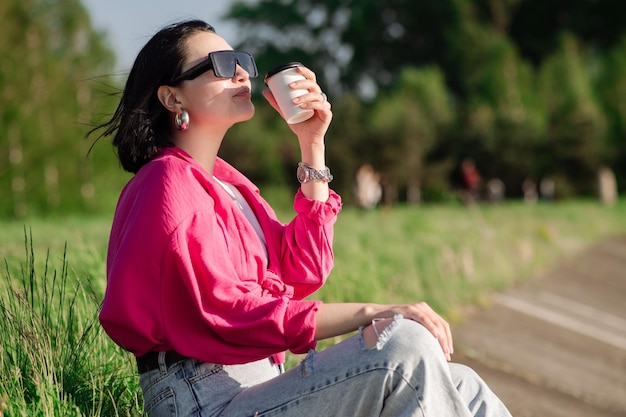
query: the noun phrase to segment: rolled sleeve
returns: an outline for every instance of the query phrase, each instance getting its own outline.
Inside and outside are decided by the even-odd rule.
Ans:
[[[318,200],[307,199],[299,188],[294,199],[294,209],[296,213],[304,215],[309,219],[314,221],[321,225],[324,225],[335,221],[338,214],[342,208],[342,201],[339,195],[332,190],[329,190],[329,198],[325,203]]]

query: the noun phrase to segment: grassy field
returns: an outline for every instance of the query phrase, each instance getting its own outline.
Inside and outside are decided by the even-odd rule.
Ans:
[[[626,233],[626,200],[610,207],[599,205],[595,200],[532,205],[509,203],[497,206],[437,206],[397,207],[366,212],[347,207],[341,215],[335,229],[336,265],[328,283],[315,297],[329,302],[346,301],[366,301],[393,303],[426,300],[452,322],[462,320],[465,306],[489,304],[489,294],[535,276],[607,236]],[[97,310],[105,287],[104,265],[110,217],[90,218],[29,219],[17,221],[0,221],[0,259],[5,261],[0,285],[0,333],[4,342],[0,359],[0,416],[87,416],[138,415],[141,403],[132,358],[113,345],[102,332],[96,321]],[[291,216],[283,203],[278,216],[286,221]]]

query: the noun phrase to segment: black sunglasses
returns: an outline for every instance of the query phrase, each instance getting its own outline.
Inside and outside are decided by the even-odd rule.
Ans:
[[[186,80],[192,80],[208,70],[212,69],[216,77],[221,78],[231,78],[235,76],[237,63],[248,73],[250,78],[254,78],[258,76],[257,68],[254,59],[249,53],[241,51],[225,50],[209,53],[206,59],[180,74],[172,82],[172,86]]]

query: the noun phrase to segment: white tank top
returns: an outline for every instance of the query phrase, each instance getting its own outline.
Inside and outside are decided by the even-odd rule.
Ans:
[[[259,222],[251,208],[243,196],[235,186],[220,180],[214,176],[213,177],[216,181],[231,197],[235,203],[242,211],[246,218],[252,226],[263,245],[267,257],[267,247],[266,240]]]

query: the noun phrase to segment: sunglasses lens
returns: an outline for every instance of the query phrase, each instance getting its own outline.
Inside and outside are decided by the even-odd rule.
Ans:
[[[252,79],[257,76],[257,69],[252,56],[247,53],[238,51],[218,51],[210,54],[211,59],[214,72],[217,77],[224,78],[232,78],[236,73],[236,67],[238,63],[249,75]]]
[[[254,78],[258,76],[256,65],[251,55],[247,53],[243,52],[237,52],[237,60],[244,70],[248,73],[251,78]]]

